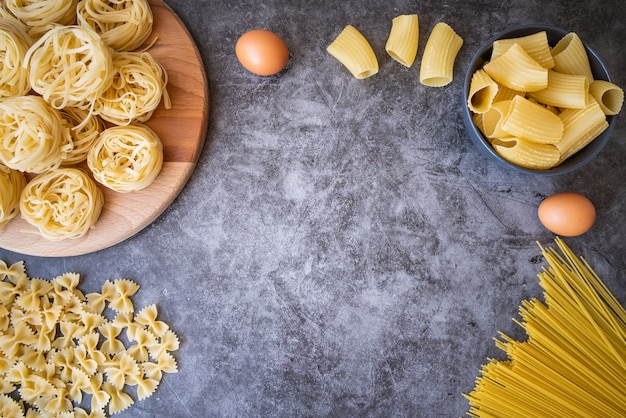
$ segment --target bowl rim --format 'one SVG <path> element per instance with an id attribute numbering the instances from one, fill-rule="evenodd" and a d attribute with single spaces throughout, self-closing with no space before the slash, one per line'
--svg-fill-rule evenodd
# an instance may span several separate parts
<path id="1" fill-rule="evenodd" d="M 613 119 L 615 115 L 607 115 L 608 127 L 592 142 L 557 166 L 546 170 L 531 169 L 516 165 L 500 156 L 487 141 L 483 134 L 474 123 L 471 117 L 472 113 L 467 104 L 471 78 L 475 70 L 479 68 L 486 60 L 485 55 L 491 52 L 494 40 L 523 36 L 520 32 L 528 34 L 546 30 L 548 37 L 562 37 L 573 32 L 547 24 L 524 24 L 500 31 L 481 44 L 479 48 L 473 55 L 465 74 L 463 88 L 463 120 L 470 139 L 483 155 L 495 160 L 500 165 L 518 172 L 539 175 L 556 175 L 569 173 L 579 169 L 594 159 L 602 150 L 610 138 L 614 127 Z M 595 50 L 583 41 L 584 46 L 590 61 L 594 78 L 613 82 L 613 79 L 604 61 Z M 591 143 L 595 145 L 590 148 Z"/>

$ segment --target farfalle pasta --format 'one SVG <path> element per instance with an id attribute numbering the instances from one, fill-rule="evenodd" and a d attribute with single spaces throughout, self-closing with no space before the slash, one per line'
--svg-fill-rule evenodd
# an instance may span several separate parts
<path id="1" fill-rule="evenodd" d="M 115 191 L 123 193 L 140 190 L 150 185 L 158 175 L 162 167 L 163 159 L 163 146 L 161 140 L 154 130 L 143 124 L 135 124 L 127 126 L 114 126 L 107 129 L 102 132 L 99 139 L 89 151 L 87 163 L 95 178 L 98 182 Z"/>
<path id="2" fill-rule="evenodd" d="M 52 108 L 39 96 L 19 96 L 0 101 L 0 161 L 10 168 L 24 172 L 41 173 L 59 167 L 61 163 L 63 149 L 67 151 L 71 145 L 69 139 L 69 131 L 65 130 L 59 113 L 56 109 Z"/>
<path id="3" fill-rule="evenodd" d="M 110 87 L 99 96 L 95 104 L 95 112 L 105 120 L 117 125 L 127 125 L 133 122 L 146 122 L 151 116 L 163 98 L 165 108 L 170 108 L 171 104 L 166 88 L 168 80 L 167 72 L 152 56 L 148 51 L 142 52 L 123 52 L 114 54 L 113 64 L 114 72 L 113 79 Z"/>
<path id="4" fill-rule="evenodd" d="M 0 389 L 0 411 L 3 416 L 19 417 L 34 416 L 53 416 L 102 417 L 125 410 L 134 403 L 133 391 L 139 401 L 150 397 L 158 388 L 164 373 L 176 373 L 179 369 L 172 353 L 179 348 L 179 340 L 166 323 L 162 326 L 168 330 L 161 336 L 154 335 L 149 326 L 137 322 L 133 312 L 120 313 L 113 322 L 107 319 L 92 302 L 102 300 L 95 295 L 102 295 L 107 305 L 115 295 L 114 289 L 133 289 L 135 293 L 140 286 L 129 280 L 121 279 L 105 282 L 101 293 L 83 294 L 78 288 L 80 275 L 68 272 L 51 280 L 28 278 L 23 261 L 9 266 L 0 259 Z M 156 309 L 151 305 L 137 315 L 156 323 Z M 91 401 L 84 402 L 87 395 Z M 121 291 L 128 296 L 128 290 Z"/>
<path id="5" fill-rule="evenodd" d="M 38 175 L 27 184 L 22 193 L 20 201 L 20 208 L 21 216 L 30 224 L 36 227 L 41 235 L 50 240 L 76 239 L 83 236 L 91 229 L 99 217 L 103 204 L 103 192 L 90 177 L 82 169 L 74 168 L 59 168 Z"/>
<path id="6" fill-rule="evenodd" d="M 19 210 L 19 205 L 21 193 L 26 184 L 26 178 L 24 173 L 9 168 L 0 163 L 0 190 L 3 190 L 0 194 L 0 229 L 18 214 Z"/>
<path id="7" fill-rule="evenodd" d="M 151 9 L 147 0 L 118 0 L 114 1 L 100 0 L 81 0 L 77 8 L 77 17 L 79 25 L 87 26 L 99 34 L 107 45 L 113 49 L 120 51 L 132 51 L 138 48 L 148 39 L 152 32 L 153 16 Z"/>

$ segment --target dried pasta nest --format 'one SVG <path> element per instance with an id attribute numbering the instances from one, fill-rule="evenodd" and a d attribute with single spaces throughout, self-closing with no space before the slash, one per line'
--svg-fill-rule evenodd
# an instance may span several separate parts
<path id="1" fill-rule="evenodd" d="M 40 173 L 59 167 L 61 163 L 63 150 L 68 150 L 70 146 L 69 133 L 64 127 L 59 111 L 52 108 L 39 96 L 19 96 L 0 101 L 0 161 L 10 168 L 21 171 L 35 173 Z"/>
<path id="2" fill-rule="evenodd" d="M 19 211 L 20 196 L 22 191 L 26 184 L 26 179 L 24 173 L 11 169 L 1 164 L 0 165 L 0 190 L 2 191 L 0 194 L 0 228 L 7 224 L 6 223 L 17 215 Z"/>
<path id="3" fill-rule="evenodd" d="M 64 124 L 68 130 L 72 145 L 70 150 L 63 156 L 62 166 L 66 166 L 78 164 L 86 160 L 87 156 L 89 150 L 98 139 L 100 133 L 105 127 L 104 123 L 98 116 L 91 114 L 86 110 L 75 108 L 67 107 L 60 110 L 61 116 Z"/>
<path id="4" fill-rule="evenodd" d="M 29 81 L 33 90 L 42 96 L 52 107 L 59 109 L 70 106 L 85 109 L 92 109 L 94 101 L 111 85 L 113 64 L 111 51 L 94 31 L 88 28 L 77 26 L 58 26 L 45 33 L 27 52 L 24 65 L 29 67 Z"/>
<path id="5" fill-rule="evenodd" d="M 70 238 L 78 238 L 86 234 L 99 218 L 104 201 L 102 191 L 90 177 L 82 169 L 74 168 L 58 168 L 38 175 L 29 182 L 22 192 L 20 202 L 20 214 L 27 222 L 36 227 L 43 236 L 50 240 L 57 241 Z"/>
<path id="6" fill-rule="evenodd" d="M 29 28 L 30 37 L 37 38 L 56 24 L 63 25 L 68 25 L 73 23 L 76 19 L 76 9 L 79 0 L 48 0 L 44 1 L 28 0 L 4 0 L 4 6 L 6 10 L 22 22 Z"/>
<path id="7" fill-rule="evenodd" d="M 153 20 L 153 15 L 147 0 L 81 0 L 77 8 L 77 18 L 79 25 L 90 27 L 101 36 L 105 44 L 117 51 L 132 51 L 141 46 L 148 38 L 152 32 Z"/>
<path id="8" fill-rule="evenodd" d="M 0 61 L 2 64 L 0 67 L 0 99 L 5 98 L 26 95 L 31 89 L 28 78 L 28 70 L 22 66 L 26 54 L 32 43 L 31 39 L 24 29 L 21 23 L 10 16 L 0 18 Z"/>
<path id="9" fill-rule="evenodd" d="M 107 121 L 117 125 L 127 125 L 133 122 L 146 122 L 157 108 L 163 97 L 166 108 L 170 106 L 169 97 L 166 90 L 167 81 L 167 74 L 161 65 L 152 56 L 148 51 L 144 52 L 122 52 L 114 54 L 113 63 L 114 71 L 113 80 L 110 87 L 100 95 L 96 102 L 94 111 Z"/>
<path id="10" fill-rule="evenodd" d="M 87 159 L 88 166 L 92 172 L 96 181 L 115 191 L 123 193 L 140 190 L 151 184 L 159 173 L 162 167 L 163 159 L 163 145 L 157 133 L 146 125 L 139 124 L 124 126 L 115 126 L 105 129 L 100 135 L 99 139 L 90 150 Z"/>

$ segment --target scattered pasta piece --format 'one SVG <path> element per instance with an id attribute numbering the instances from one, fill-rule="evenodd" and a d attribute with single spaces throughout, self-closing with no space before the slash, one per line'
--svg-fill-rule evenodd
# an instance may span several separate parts
<path id="1" fill-rule="evenodd" d="M 548 265 L 538 275 L 544 294 L 544 302 L 534 299 L 523 302 L 519 310 L 521 320 L 515 322 L 525 330 L 528 336 L 527 341 L 519 342 L 501 332 L 495 345 L 508 355 L 506 361 L 490 360 L 482 369 L 473 391 L 465 396 L 470 402 L 469 417 L 566 417 L 581 416 L 626 417 L 626 362 L 626 311 L 584 259 L 577 257 L 562 239 L 556 238 L 558 249 L 540 247 Z"/>
<path id="2" fill-rule="evenodd" d="M 129 298 L 139 290 L 139 286 L 130 280 L 122 279 L 104 282 L 101 293 L 83 294 L 79 289 L 80 275 L 73 273 L 66 273 L 51 280 L 28 278 L 23 261 L 9 266 L 0 259 L 0 416 L 21 417 L 50 416 L 103 417 L 128 409 L 136 400 L 146 399 L 156 391 L 164 373 L 176 373 L 178 369 L 172 352 L 179 349 L 179 339 L 166 323 L 157 320 L 157 305 L 150 305 L 139 312 L 136 317 Z M 115 300 L 123 300 L 120 305 L 131 311 L 118 314 L 113 321 L 104 315 Z M 119 338 L 125 329 L 132 337 L 125 343 Z M 84 408 L 85 398 L 90 398 L 91 411 Z M 160 330 L 158 336 L 153 332 L 155 328 Z"/>
<path id="3" fill-rule="evenodd" d="M 423 85 L 434 87 L 441 87 L 447 85 L 452 81 L 454 64 L 458 53 L 463 43 L 463 39 L 447 24 L 443 22 L 439 22 L 434 26 L 428 39 L 422 57 L 419 79 Z"/>
<path id="4" fill-rule="evenodd" d="M 353 25 L 347 25 L 327 48 L 327 52 L 345 66 L 356 79 L 364 79 L 375 75 L 379 69 L 377 58 L 371 46 L 365 37 Z"/>
<path id="5" fill-rule="evenodd" d="M 412 67 L 417 54 L 419 35 L 419 23 L 417 14 L 410 15 L 402 15 L 398 16 L 392 20 L 392 25 L 385 48 L 388 54 L 395 60 L 407 67 Z"/>

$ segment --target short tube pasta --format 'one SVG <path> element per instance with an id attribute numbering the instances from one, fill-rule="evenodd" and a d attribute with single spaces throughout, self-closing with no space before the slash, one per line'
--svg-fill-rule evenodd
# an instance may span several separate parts
<path id="1" fill-rule="evenodd" d="M 504 39 L 500 39 L 493 42 L 493 46 L 491 58 L 490 60 L 493 60 L 505 53 L 514 44 L 519 44 L 529 56 L 535 60 L 538 64 L 547 69 L 552 69 L 555 65 L 548 40 L 546 31 L 540 31 L 530 35 L 514 38 Z"/>
<path id="2" fill-rule="evenodd" d="M 551 168 L 558 164 L 560 155 L 559 151 L 555 145 L 535 143 L 519 138 L 505 138 L 503 139 L 493 139 L 492 144 L 495 151 L 505 159 L 519 166 L 531 169 L 543 170 Z"/>
<path id="3" fill-rule="evenodd" d="M 386 52 L 395 60 L 407 67 L 412 67 L 417 54 L 419 35 L 419 22 L 417 13 L 409 15 L 402 15 L 398 16 L 392 20 L 392 25 L 388 39 L 385 46 Z"/>
<path id="4" fill-rule="evenodd" d="M 456 57 L 463 43 L 463 39 L 458 35 L 454 31 L 450 26 L 443 22 L 439 22 L 434 27 L 427 41 L 422 57 L 420 69 L 420 82 L 424 85 L 434 87 L 441 87 L 450 83 L 453 78 L 453 68 Z"/>
<path id="5" fill-rule="evenodd" d="M 96 98 L 111 85 L 113 62 L 110 50 L 92 29 L 76 26 L 58 26 L 50 30 L 31 47 L 27 53 L 23 65 L 29 68 L 29 80 L 32 88 L 44 98 L 52 107 L 59 109 L 69 106 L 85 109 L 91 109 Z"/>
<path id="6" fill-rule="evenodd" d="M 548 70 L 535 61 L 519 44 L 514 44 L 501 55 L 483 66 L 484 70 L 495 80 L 499 83 L 513 90 L 521 91 L 525 92 L 536 91 L 546 88 L 548 83 Z"/>
<path id="7" fill-rule="evenodd" d="M 472 76 L 470 83 L 470 88 L 468 100 L 468 107 L 474 112 L 479 113 L 483 113 L 489 110 L 498 91 L 498 84 L 483 70 L 479 68 Z"/>
<path id="8" fill-rule="evenodd" d="M 30 95 L 28 96 L 20 96 L 0 101 L 0 154 L 0 161 L 10 168 L 25 172 L 39 173 L 59 167 L 61 163 L 63 152 L 67 152 L 71 146 L 68 130 L 64 129 L 59 111 L 51 107 L 39 96 Z"/>
<path id="9" fill-rule="evenodd" d="M 488 111 L 483 113 L 482 124 L 482 131 L 487 138 L 501 138 L 511 136 L 511 134 L 502 129 L 502 122 L 509 111 L 511 100 L 504 100 L 493 103 L 493 104 Z"/>
<path id="10" fill-rule="evenodd" d="M 365 37 L 352 25 L 348 25 L 342 31 L 327 48 L 327 52 L 345 66 L 356 79 L 364 79 L 372 76 L 378 73 L 379 68 L 376 56 L 371 46 Z"/>
<path id="11" fill-rule="evenodd" d="M 9 168 L 2 164 L 0 164 L 0 190 L 3 190 L 0 194 L 0 229 L 4 226 L 19 213 L 20 196 L 26 184 L 26 178 L 24 173 Z"/>
<path id="12" fill-rule="evenodd" d="M 101 36 L 106 45 L 117 51 L 132 51 L 138 48 L 148 39 L 152 32 L 153 22 L 153 15 L 147 0 L 118 0 L 114 1 L 100 0 L 80 0 L 77 9 L 77 16 L 78 24 L 82 26 L 88 26 Z"/>
<path id="13" fill-rule="evenodd" d="M 617 115 L 620 111 L 622 107 L 624 99 L 624 93 L 623 89 L 613 83 L 603 80 L 594 80 L 589 87 L 589 92 L 591 95 L 598 103 L 603 111 L 607 115 Z"/>
<path id="14" fill-rule="evenodd" d="M 576 33 L 572 32 L 563 37 L 554 47 L 552 51 L 553 58 L 555 63 L 554 70 L 562 73 L 584 75 L 588 80 L 590 84 L 594 78 L 591 69 L 588 56 L 585 48 L 579 36 Z"/>
<path id="15" fill-rule="evenodd" d="M 114 126 L 104 130 L 97 141 L 89 151 L 87 159 L 88 166 L 91 170 L 96 181 L 117 192 L 124 193 L 140 190 L 149 186 L 160 172 L 163 162 L 163 146 L 159 137 L 152 129 L 145 125 L 138 123 L 126 126 Z"/>
<path id="16" fill-rule="evenodd" d="M 562 108 L 582 108 L 586 106 L 589 89 L 589 83 L 587 78 L 581 75 L 567 74 L 549 70 L 548 73 L 548 84 L 546 88 L 538 91 L 529 92 L 529 96 L 541 103 L 547 105 Z"/>
<path id="17" fill-rule="evenodd" d="M 59 168 L 38 175 L 27 184 L 21 194 L 20 207 L 21 216 L 30 224 L 38 228 L 39 232 L 44 238 L 54 241 L 58 241 L 66 239 L 75 239 L 83 236 L 92 228 L 99 218 L 104 201 L 102 192 L 95 183 L 83 170 L 76 168 Z"/>
<path id="18" fill-rule="evenodd" d="M 532 142 L 543 144 L 555 144 L 562 140 L 563 132 L 563 123 L 559 117 L 542 106 L 531 102 L 521 96 L 517 96 L 511 100 L 508 111 L 503 120 L 501 127 L 512 136 L 522 138 Z"/>
<path id="19" fill-rule="evenodd" d="M 580 150 L 609 127 L 605 115 L 601 108 L 594 98 L 590 98 L 589 105 L 582 109 L 565 109 L 559 115 L 564 127 L 562 140 L 557 145 L 561 155 L 560 160 L 563 161 Z"/>

